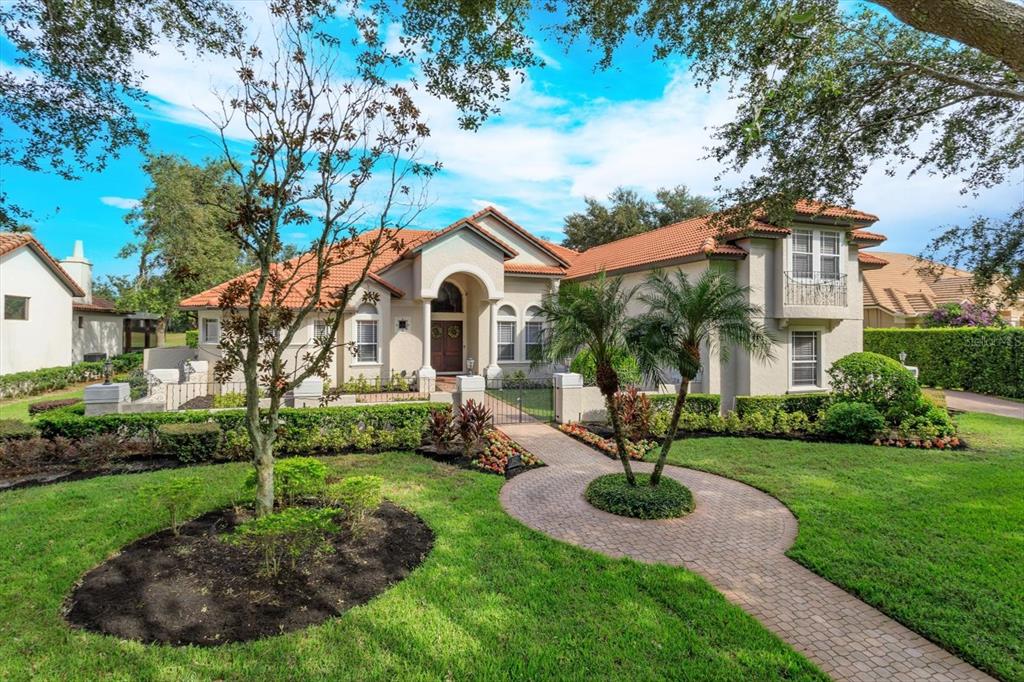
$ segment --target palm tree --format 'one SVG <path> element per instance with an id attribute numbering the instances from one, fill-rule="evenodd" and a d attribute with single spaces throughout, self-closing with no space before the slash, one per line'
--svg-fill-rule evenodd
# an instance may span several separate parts
<path id="1" fill-rule="evenodd" d="M 593 280 L 585 283 L 564 282 L 558 291 L 545 297 L 542 302 L 541 313 L 548 323 L 547 342 L 545 346 L 545 354 L 549 360 L 558 361 L 573 357 L 581 350 L 588 349 L 595 360 L 597 385 L 605 400 L 619 457 L 630 485 L 636 485 L 629 459 L 618 413 L 615 407 L 616 394 L 619 389 L 619 377 L 613 365 L 613 359 L 624 351 L 625 345 L 624 331 L 627 325 L 627 308 L 634 291 L 624 289 L 621 278 L 609 278 L 602 272 Z"/>
<path id="2" fill-rule="evenodd" d="M 663 369 L 672 368 L 680 374 L 679 386 L 669 426 L 654 470 L 649 481 L 651 486 L 658 485 L 670 447 L 676 436 L 690 381 L 696 376 L 701 366 L 701 348 L 707 346 L 709 353 L 717 346 L 722 361 L 727 360 L 731 346 L 743 348 L 756 359 L 773 360 L 773 339 L 756 319 L 764 315 L 761 307 L 748 302 L 749 288 L 739 285 L 731 276 L 714 269 L 707 269 L 693 284 L 681 270 L 672 275 L 659 271 L 651 273 L 638 299 L 650 308 L 647 312 L 631 321 L 627 334 L 628 343 L 645 375 L 661 382 Z"/>

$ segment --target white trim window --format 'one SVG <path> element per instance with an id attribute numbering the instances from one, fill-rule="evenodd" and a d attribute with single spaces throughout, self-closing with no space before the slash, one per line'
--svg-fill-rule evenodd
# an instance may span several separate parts
<path id="1" fill-rule="evenodd" d="M 501 305 L 497 313 L 497 360 L 507 362 L 514 361 L 516 357 L 515 349 L 516 343 L 516 311 L 511 305 Z"/>
<path id="2" fill-rule="evenodd" d="M 792 331 L 791 336 L 791 385 L 795 387 L 817 387 L 819 383 L 820 355 L 820 334 L 816 331 Z"/>
<path id="3" fill-rule="evenodd" d="M 791 264 L 792 276 L 796 278 L 809 279 L 813 277 L 814 269 L 813 265 L 814 261 L 813 249 L 814 239 L 813 231 L 809 230 L 794 230 L 793 235 L 792 266 Z"/>
<path id="4" fill-rule="evenodd" d="M 822 279 L 836 280 L 840 278 L 841 271 L 840 262 L 841 247 L 840 236 L 838 232 L 830 231 L 822 231 L 819 236 L 820 250 L 819 271 Z"/>
<path id="5" fill-rule="evenodd" d="M 206 344 L 215 344 L 219 343 L 220 337 L 220 323 L 219 319 L 213 318 L 204 318 L 202 321 L 202 342 Z"/>
<path id="6" fill-rule="evenodd" d="M 14 295 L 4 295 L 4 319 L 8 320 L 27 321 L 29 318 L 29 297 Z"/>
<path id="7" fill-rule="evenodd" d="M 370 304 L 362 304 L 358 309 L 354 321 L 354 335 L 356 350 L 356 364 L 379 364 L 379 317 L 376 307 Z"/>
<path id="8" fill-rule="evenodd" d="M 539 360 L 543 351 L 544 325 L 542 321 L 534 320 L 529 320 L 525 322 L 524 331 L 524 344 L 525 356 L 527 360 Z"/>
<path id="9" fill-rule="evenodd" d="M 314 320 L 313 329 L 313 339 L 321 339 L 329 337 L 329 328 L 325 319 L 318 318 Z"/>

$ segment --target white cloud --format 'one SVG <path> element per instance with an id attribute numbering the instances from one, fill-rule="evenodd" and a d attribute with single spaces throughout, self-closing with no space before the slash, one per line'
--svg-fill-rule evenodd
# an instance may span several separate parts
<path id="1" fill-rule="evenodd" d="M 130 210 L 136 208 L 140 205 L 140 201 L 137 199 L 114 196 L 103 196 L 99 198 L 100 202 L 106 205 L 125 210 Z"/>

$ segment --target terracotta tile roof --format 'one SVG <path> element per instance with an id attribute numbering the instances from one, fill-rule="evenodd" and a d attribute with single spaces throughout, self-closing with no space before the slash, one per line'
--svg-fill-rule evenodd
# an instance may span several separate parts
<path id="1" fill-rule="evenodd" d="M 888 261 L 875 255 L 875 254 L 863 251 L 858 251 L 858 260 L 862 265 L 879 266 L 883 266 L 889 263 Z"/>
<path id="2" fill-rule="evenodd" d="M 886 240 L 886 236 L 878 233 L 872 232 L 862 229 L 856 229 L 851 232 L 851 236 L 857 241 L 867 241 L 880 243 Z"/>
<path id="3" fill-rule="evenodd" d="M 72 308 L 76 311 L 85 312 L 118 313 L 114 301 L 103 297 L 93 296 L 92 303 L 78 302 L 73 302 Z"/>
<path id="4" fill-rule="evenodd" d="M 331 295 L 343 286 L 357 280 L 366 262 L 366 256 L 360 256 L 335 266 L 331 270 L 323 288 L 321 302 L 326 308 L 331 302 Z M 378 271 L 397 261 L 406 250 L 408 245 L 435 233 L 430 231 L 410 230 L 402 230 L 399 234 L 397 248 L 389 248 L 375 259 L 374 269 Z M 257 276 L 254 270 L 181 301 L 179 305 L 183 308 L 218 308 L 220 296 L 233 281 Z M 290 260 L 296 277 L 311 277 L 315 270 L 315 261 L 306 254 Z M 284 300 L 285 305 L 298 307 L 305 301 L 311 291 L 308 283 L 304 286 L 300 284 Z M 397 296 L 404 296 L 404 292 L 372 272 L 367 277 L 388 289 Z M 373 230 L 362 234 L 359 239 L 365 243 L 372 241 L 378 231 Z M 275 264 L 275 269 L 281 268 L 281 264 Z"/>
<path id="5" fill-rule="evenodd" d="M 570 264 L 572 251 L 563 247 L 559 247 L 537 237 L 492 206 L 488 206 L 473 214 L 469 219 L 474 221 L 486 215 L 490 214 L 525 238 L 545 251 L 557 261 L 567 266 Z M 564 252 L 571 251 L 570 255 Z"/>
<path id="6" fill-rule="evenodd" d="M 910 255 L 890 252 L 879 252 L 868 254 L 861 252 L 861 256 L 869 256 L 886 264 L 881 268 L 864 269 L 864 305 L 880 307 L 894 314 L 913 316 L 925 313 L 942 304 L 975 300 L 975 290 L 971 273 Z"/>
<path id="7" fill-rule="evenodd" d="M 563 276 L 568 272 L 565 268 L 557 266 L 550 266 L 537 264 L 508 262 L 504 264 L 504 272 L 516 274 L 533 274 Z"/>
<path id="8" fill-rule="evenodd" d="M 591 248 L 579 254 L 573 261 L 567 274 L 568 279 L 591 276 L 601 271 L 612 272 L 637 267 L 652 267 L 682 259 L 712 255 L 728 257 L 745 257 L 747 252 L 740 247 L 725 243 L 721 243 L 717 227 L 711 223 L 712 214 L 691 219 Z M 758 221 L 754 224 L 760 231 L 762 227 L 777 230 L 783 230 Z"/>
<path id="9" fill-rule="evenodd" d="M 843 207 L 825 204 L 821 202 L 810 200 L 799 200 L 794 207 L 795 212 L 801 215 L 820 216 L 870 222 L 876 222 L 879 220 L 878 216 L 872 214 L 857 210 L 851 207 Z"/>
<path id="10" fill-rule="evenodd" d="M 541 240 L 546 247 L 557 254 L 568 263 L 570 263 L 581 253 L 565 246 L 545 240 Z"/>
<path id="11" fill-rule="evenodd" d="M 35 252 L 51 269 L 70 291 L 73 297 L 84 297 L 86 294 L 69 274 L 62 267 L 30 233 L 24 233 L 0 232 L 0 257 L 22 246 L 26 246 Z"/>

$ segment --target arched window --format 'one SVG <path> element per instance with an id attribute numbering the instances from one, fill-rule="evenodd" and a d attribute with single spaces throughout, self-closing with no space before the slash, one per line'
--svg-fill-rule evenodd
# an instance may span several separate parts
<path id="1" fill-rule="evenodd" d="M 435 299 L 431 301 L 431 312 L 440 313 L 459 313 L 463 312 L 463 306 L 462 295 L 458 288 L 450 282 L 446 281 L 441 286 Z"/>
<path id="2" fill-rule="evenodd" d="M 515 361 L 516 320 L 516 316 L 515 309 L 508 305 L 503 305 L 498 309 L 497 330 L 498 361 Z"/>

